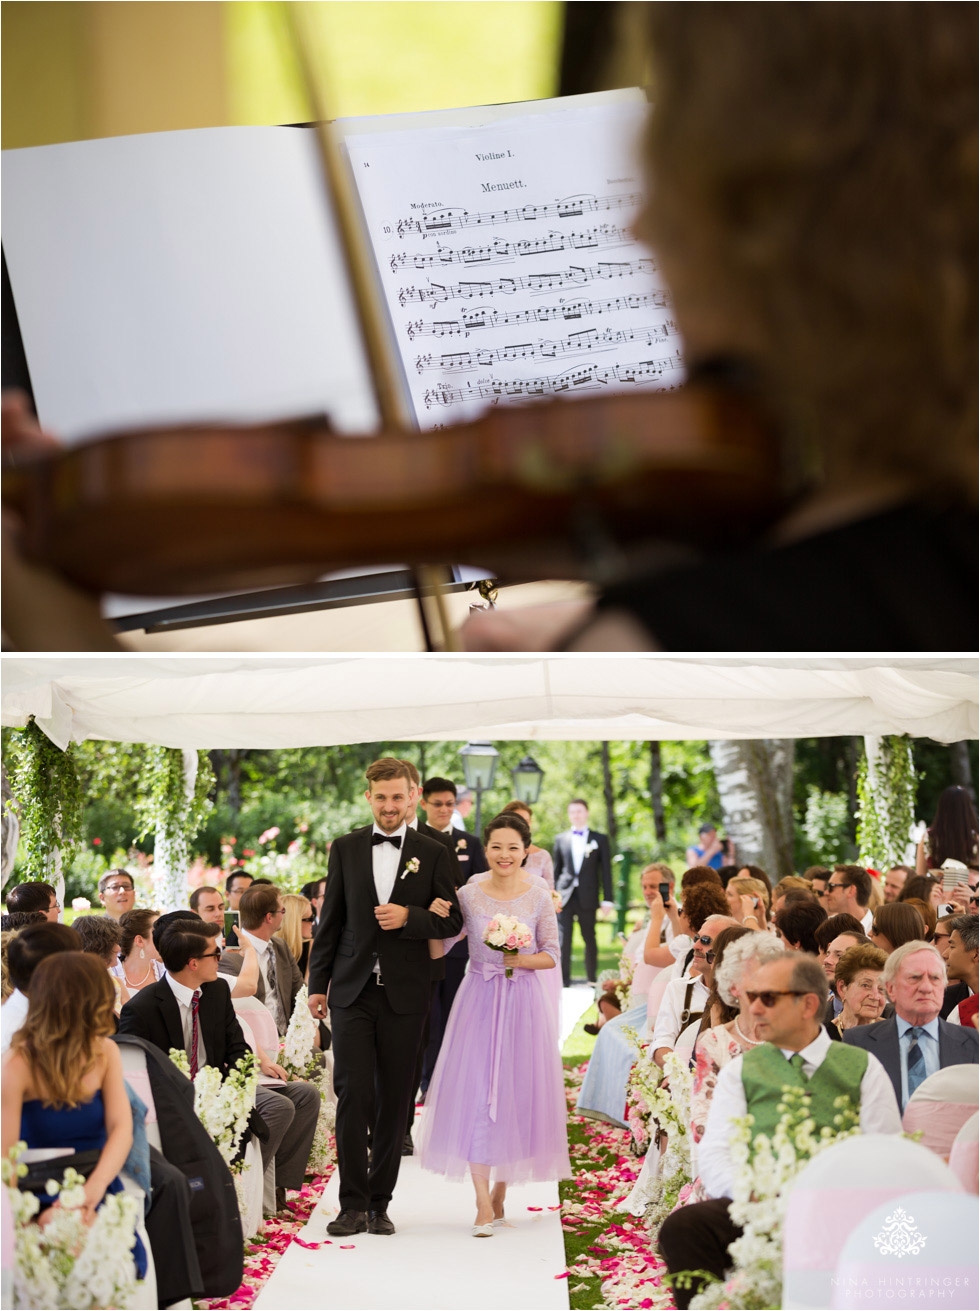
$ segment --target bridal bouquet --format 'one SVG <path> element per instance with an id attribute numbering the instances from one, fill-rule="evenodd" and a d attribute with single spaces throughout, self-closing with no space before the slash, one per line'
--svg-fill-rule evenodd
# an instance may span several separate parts
<path id="1" fill-rule="evenodd" d="M 12 1261 L 13 1305 L 18 1308 L 74 1308 L 85 1311 L 95 1308 L 122 1308 L 144 1303 L 136 1296 L 144 1285 L 136 1276 L 133 1254 L 136 1221 L 142 1204 L 134 1197 L 123 1193 L 106 1195 L 90 1228 L 83 1223 L 80 1209 L 84 1204 L 84 1178 L 69 1166 L 60 1185 L 52 1179 L 45 1188 L 49 1197 L 59 1203 L 43 1228 L 34 1222 L 41 1205 L 35 1194 L 17 1189 L 16 1180 L 27 1171 L 18 1161 L 26 1145 L 20 1142 L 3 1162 L 3 1182 L 6 1187 L 14 1230 Z"/>
<path id="2" fill-rule="evenodd" d="M 316 1129 L 309 1157 L 309 1169 L 315 1174 L 322 1174 L 334 1159 L 331 1138 L 335 1125 L 335 1095 L 333 1091 L 331 1063 L 329 1053 L 322 1053 L 315 1045 L 317 1025 L 308 1008 L 308 988 L 304 985 L 297 995 L 291 1017 L 279 1053 L 279 1064 L 293 1076 L 314 1084 L 320 1096 L 320 1105 Z"/>
<path id="3" fill-rule="evenodd" d="M 810 1159 L 840 1140 L 858 1132 L 858 1114 L 845 1096 L 836 1098 L 834 1124 L 816 1131 L 810 1108 L 811 1094 L 804 1088 L 785 1087 L 779 1107 L 781 1117 L 771 1138 L 761 1134 L 752 1137 L 753 1118 L 750 1114 L 735 1122 L 730 1142 L 735 1183 L 730 1213 L 732 1221 L 742 1227 L 742 1234 L 728 1248 L 734 1268 L 727 1281 L 710 1283 L 690 1301 L 691 1308 L 778 1308 L 782 1306 L 783 1230 L 787 1187 Z"/>
<path id="4" fill-rule="evenodd" d="M 490 948 L 506 954 L 515 954 L 530 947 L 533 940 L 531 931 L 528 926 L 511 917 L 498 914 L 491 919 L 485 931 L 483 941 Z M 509 966 L 504 970 L 507 978 L 513 977 L 513 968 Z"/>

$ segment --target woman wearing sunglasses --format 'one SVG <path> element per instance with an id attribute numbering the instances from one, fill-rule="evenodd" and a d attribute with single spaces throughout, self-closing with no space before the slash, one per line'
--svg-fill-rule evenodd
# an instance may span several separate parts
<path id="1" fill-rule="evenodd" d="M 274 935 L 282 940 L 295 958 L 304 981 L 307 979 L 309 959 L 316 916 L 311 902 L 304 896 L 296 894 L 284 894 L 282 898 L 285 911 L 282 923 Z"/>

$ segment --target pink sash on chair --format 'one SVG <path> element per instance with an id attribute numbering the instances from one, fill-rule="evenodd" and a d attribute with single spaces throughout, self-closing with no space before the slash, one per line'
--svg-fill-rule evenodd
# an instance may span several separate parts
<path id="1" fill-rule="evenodd" d="M 670 980 L 670 968 L 664 968 L 657 974 L 650 987 L 647 997 L 647 1027 L 652 1031 L 655 1025 L 658 1011 L 668 984 Z"/>
<path id="2" fill-rule="evenodd" d="M 656 977 L 661 971 L 661 967 L 647 965 L 641 961 L 635 966 L 630 991 L 630 1004 L 639 1004 L 641 1000 L 649 994 L 649 990 Z"/>
<path id="3" fill-rule="evenodd" d="M 978 1193 L 980 1189 L 980 1159 L 978 1159 L 978 1131 L 980 1127 L 980 1116 L 975 1112 L 963 1126 L 956 1136 L 949 1156 L 949 1165 L 967 1192 Z"/>
<path id="4" fill-rule="evenodd" d="M 233 999 L 236 1016 L 253 1051 L 260 1047 L 273 1059 L 277 1057 L 279 1045 L 279 1037 L 275 1022 L 270 1012 L 260 1003 L 251 998 Z"/>
<path id="5" fill-rule="evenodd" d="M 976 1106 L 968 1103 L 944 1102 L 929 1100 L 918 1100 L 913 1097 L 908 1103 L 902 1120 L 903 1130 L 907 1133 L 922 1132 L 921 1143 L 945 1160 L 949 1159 L 955 1138 L 961 1129 L 976 1111 Z"/>

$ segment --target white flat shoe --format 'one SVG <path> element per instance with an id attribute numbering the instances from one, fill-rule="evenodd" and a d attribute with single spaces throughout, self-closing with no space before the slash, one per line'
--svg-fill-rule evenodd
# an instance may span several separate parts
<path id="1" fill-rule="evenodd" d="M 493 1222 L 480 1225 L 474 1224 L 472 1228 L 472 1236 L 479 1238 L 493 1237 L 494 1231 Z"/>
<path id="2" fill-rule="evenodd" d="M 502 1227 L 513 1227 L 511 1222 L 503 1216 L 497 1217 L 492 1221 L 493 1226 L 497 1228 Z"/>

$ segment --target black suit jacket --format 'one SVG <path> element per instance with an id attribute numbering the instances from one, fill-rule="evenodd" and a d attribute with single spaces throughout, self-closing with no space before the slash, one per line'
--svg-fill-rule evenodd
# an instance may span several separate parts
<path id="1" fill-rule="evenodd" d="M 891 1079 L 900 1109 L 904 1111 L 902 1099 L 901 1056 L 897 1020 L 893 1018 L 844 1030 L 843 1040 L 864 1049 L 878 1058 Z M 949 1024 L 939 1019 L 939 1047 L 940 1069 L 957 1064 L 978 1064 L 978 1035 L 976 1030 Z"/>
<path id="2" fill-rule="evenodd" d="M 444 844 L 407 827 L 390 902 L 408 907 L 408 920 L 401 929 L 386 931 L 379 928 L 374 913 L 378 903 L 373 879 L 372 826 L 335 838 L 331 848 L 326 886 L 319 927 L 310 956 L 309 994 L 324 994 L 330 985 L 330 1006 L 341 1008 L 352 1005 L 368 981 L 377 958 L 391 1008 L 401 1015 L 429 1010 L 431 971 L 427 939 L 455 936 L 462 928 L 462 916 L 455 892 L 449 851 Z M 450 916 L 443 918 L 430 913 L 427 908 L 436 896 L 451 902 Z M 408 865 L 417 861 L 417 868 L 409 872 Z"/>
<path id="3" fill-rule="evenodd" d="M 589 829 L 586 834 L 587 844 L 594 842 L 596 848 L 585 855 L 578 876 L 578 894 L 583 904 L 590 908 L 597 908 L 601 899 L 611 902 L 613 898 L 611 870 L 611 852 L 608 838 L 605 834 Z M 570 830 L 559 834 L 556 838 L 553 856 L 555 887 L 561 896 L 563 905 L 567 903 L 573 892 L 576 875 L 572 855 L 572 834 Z M 600 883 L 602 894 L 600 899 Z"/>
<path id="4" fill-rule="evenodd" d="M 163 978 L 141 990 L 123 1006 L 119 1020 L 119 1033 L 136 1035 L 154 1044 L 166 1053 L 172 1048 L 183 1050 L 185 1046 L 179 1006 L 167 980 Z M 236 1062 L 251 1051 L 234 1011 L 229 987 L 224 981 L 202 984 L 198 1018 L 208 1064 L 220 1068 L 223 1078 Z"/>
<path id="5" fill-rule="evenodd" d="M 482 842 L 475 836 L 467 831 L 453 827 L 448 833 L 456 848 L 456 854 L 460 864 L 461 886 L 476 874 L 487 872 L 489 868 Z"/>

